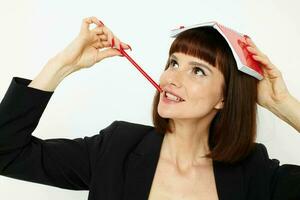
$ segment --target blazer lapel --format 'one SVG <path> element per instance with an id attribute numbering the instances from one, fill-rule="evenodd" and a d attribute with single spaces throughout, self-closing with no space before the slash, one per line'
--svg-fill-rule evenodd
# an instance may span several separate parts
<path id="1" fill-rule="evenodd" d="M 217 161 L 213 161 L 214 173 L 216 184 L 219 200 L 241 200 L 246 199 L 244 187 L 243 173 L 241 165 L 233 165 L 222 163 Z"/>
<path id="2" fill-rule="evenodd" d="M 124 190 L 124 200 L 147 200 L 151 187 L 154 176 L 156 169 L 160 153 L 162 142 L 165 135 L 158 132 L 154 129 L 148 133 L 150 134 L 146 134 L 135 150 L 131 153 L 129 155 L 127 163 L 127 169 L 125 177 Z"/>
<path id="3" fill-rule="evenodd" d="M 157 165 L 160 154 L 161 147 L 164 136 L 165 135 L 158 132 L 154 129 L 147 134 L 145 136 L 134 151 L 130 153 L 127 162 L 127 169 L 125 177 L 124 190 L 124 200 L 147 200 L 149 195 Z M 245 196 L 242 195 L 245 194 L 243 182 L 243 176 L 242 169 L 240 165 L 231 165 L 222 163 L 217 161 L 213 161 L 213 167 L 215 179 L 219 200 L 238 200 L 245 199 Z"/>

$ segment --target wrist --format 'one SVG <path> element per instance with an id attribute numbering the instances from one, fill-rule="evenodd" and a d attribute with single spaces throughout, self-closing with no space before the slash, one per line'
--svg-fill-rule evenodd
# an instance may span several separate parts
<path id="1" fill-rule="evenodd" d="M 74 70 L 71 66 L 64 64 L 60 58 L 59 54 L 54 57 L 50 59 L 44 67 L 43 70 L 48 71 L 52 74 L 56 76 L 60 79 L 63 79 L 74 71 Z"/>
<path id="2" fill-rule="evenodd" d="M 272 105 L 269 107 L 268 108 L 270 111 L 293 127 L 299 132 L 300 132 L 300 103 L 296 98 L 291 95 L 290 95 L 282 101 Z"/>
<path id="3" fill-rule="evenodd" d="M 81 52 L 84 47 L 84 43 L 80 37 L 76 37 L 70 44 L 61 51 L 58 53 L 51 59 L 53 63 L 55 63 L 61 68 L 66 69 L 69 71 L 76 71 L 80 68 L 77 65 L 78 59 L 80 59 L 82 52 Z"/>
<path id="4" fill-rule="evenodd" d="M 285 95 L 287 96 L 283 98 L 279 101 L 275 101 L 271 104 L 267 105 L 266 107 L 273 112 L 273 111 L 277 113 L 283 112 L 287 109 L 290 109 L 294 103 L 295 99 L 296 100 L 293 96 L 288 93 L 288 95 Z"/>
<path id="5" fill-rule="evenodd" d="M 73 71 L 68 67 L 63 65 L 56 59 L 50 59 L 40 72 L 32 81 L 28 86 L 28 87 L 32 87 L 38 89 L 46 91 L 54 91 L 61 81 Z"/>

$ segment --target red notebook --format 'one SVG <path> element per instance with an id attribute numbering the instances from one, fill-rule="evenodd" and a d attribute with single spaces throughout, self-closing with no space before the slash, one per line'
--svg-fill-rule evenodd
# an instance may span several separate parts
<path id="1" fill-rule="evenodd" d="M 186 30 L 199 27 L 203 27 L 207 26 L 215 28 L 225 39 L 231 49 L 237 64 L 239 70 L 256 78 L 259 80 L 263 80 L 263 73 L 261 68 L 259 65 L 259 63 L 252 58 L 252 53 L 249 52 L 246 48 L 246 42 L 245 35 L 238 32 L 222 25 L 221 24 L 214 21 L 213 22 L 209 22 L 203 23 L 198 24 L 185 27 L 186 26 L 181 26 L 177 29 L 175 29 L 171 30 L 171 37 L 175 37 L 180 33 Z"/>

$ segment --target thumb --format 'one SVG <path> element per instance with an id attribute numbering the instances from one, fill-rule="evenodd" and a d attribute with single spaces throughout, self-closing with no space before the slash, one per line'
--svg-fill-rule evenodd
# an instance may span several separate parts
<path id="1" fill-rule="evenodd" d="M 110 57 L 123 55 L 116 49 L 112 48 L 107 48 L 109 49 L 106 49 L 99 51 L 96 59 L 96 62 L 98 62 L 104 59 Z"/>

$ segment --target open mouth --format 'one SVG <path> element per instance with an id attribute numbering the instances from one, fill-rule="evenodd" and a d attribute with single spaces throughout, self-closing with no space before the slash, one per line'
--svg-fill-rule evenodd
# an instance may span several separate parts
<path id="1" fill-rule="evenodd" d="M 185 100 L 168 92 L 166 91 L 164 91 L 164 94 L 163 94 L 165 98 L 166 99 L 170 101 L 178 102 L 182 102 L 185 101 Z"/>

